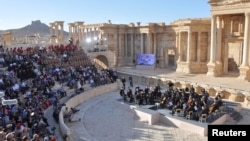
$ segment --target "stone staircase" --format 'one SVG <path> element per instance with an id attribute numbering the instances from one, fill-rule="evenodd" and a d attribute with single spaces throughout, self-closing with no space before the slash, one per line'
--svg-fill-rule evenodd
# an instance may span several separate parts
<path id="1" fill-rule="evenodd" d="M 239 113 L 241 112 L 234 111 L 234 112 L 230 114 L 230 117 L 233 121 L 238 122 L 244 117 Z"/>
<path id="2" fill-rule="evenodd" d="M 243 115 L 241 114 L 241 110 L 238 110 L 238 111 L 234 108 L 236 107 L 225 106 L 222 111 L 226 114 L 227 114 L 229 115 L 227 120 L 225 124 L 237 124 L 242 118 L 243 120 Z"/>

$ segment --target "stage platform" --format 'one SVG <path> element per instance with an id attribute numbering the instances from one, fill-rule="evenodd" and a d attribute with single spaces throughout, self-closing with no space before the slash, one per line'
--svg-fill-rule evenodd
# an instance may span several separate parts
<path id="1" fill-rule="evenodd" d="M 135 69 L 139 71 L 145 70 L 149 70 L 154 71 L 155 70 L 155 66 L 151 66 L 141 65 L 137 65 L 136 64 Z"/>
<path id="2" fill-rule="evenodd" d="M 227 120 L 229 116 L 230 115 L 225 114 L 221 114 L 220 117 L 217 118 L 211 122 L 202 122 L 194 120 L 187 119 L 182 116 L 172 115 L 170 110 L 166 109 L 161 109 L 155 105 L 143 105 L 139 106 L 138 104 L 132 104 L 127 102 L 123 102 L 123 99 L 117 99 L 116 103 L 117 107 L 127 110 L 131 112 L 135 112 L 137 116 L 139 121 L 146 122 L 150 125 L 156 124 L 160 122 L 161 123 L 165 123 L 166 125 L 178 128 L 192 132 L 203 136 L 207 136 L 208 125 L 219 124 L 224 124 Z"/>

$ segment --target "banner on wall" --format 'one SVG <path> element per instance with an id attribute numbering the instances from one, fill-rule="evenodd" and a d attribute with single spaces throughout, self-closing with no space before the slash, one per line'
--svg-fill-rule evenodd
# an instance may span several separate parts
<path id="1" fill-rule="evenodd" d="M 144 54 L 141 53 L 137 54 L 137 65 L 142 65 L 151 66 L 155 65 L 156 59 L 156 58 L 155 54 Z"/>

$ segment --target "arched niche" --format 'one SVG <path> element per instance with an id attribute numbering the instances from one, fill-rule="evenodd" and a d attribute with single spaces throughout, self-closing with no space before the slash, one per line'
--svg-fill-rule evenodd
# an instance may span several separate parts
<path id="1" fill-rule="evenodd" d="M 195 87 L 193 88 L 195 88 L 195 92 L 199 94 L 201 94 L 202 89 L 204 89 L 204 88 L 198 85 Z"/>
<path id="2" fill-rule="evenodd" d="M 179 82 L 174 82 L 174 87 L 177 88 L 182 88 L 182 84 Z"/>
<path id="3" fill-rule="evenodd" d="M 220 92 L 223 99 L 229 99 L 229 98 L 231 95 L 231 93 L 225 90 L 224 90 Z"/>
<path id="4" fill-rule="evenodd" d="M 191 87 L 191 84 L 187 83 L 186 83 L 182 85 L 182 87 L 184 90 L 189 92 Z"/>
<path id="5" fill-rule="evenodd" d="M 216 95 L 217 91 L 213 88 L 208 88 L 208 90 L 209 96 L 214 97 Z"/>
<path id="6" fill-rule="evenodd" d="M 239 92 L 237 92 L 237 96 L 235 97 L 235 101 L 238 102 L 244 102 L 245 98 L 245 95 L 243 93 Z"/>

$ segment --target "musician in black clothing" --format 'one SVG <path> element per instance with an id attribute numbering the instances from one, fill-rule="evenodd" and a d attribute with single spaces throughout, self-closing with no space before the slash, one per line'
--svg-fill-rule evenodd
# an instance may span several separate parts
<path id="1" fill-rule="evenodd" d="M 129 76 L 129 79 L 130 87 L 133 87 L 133 80 L 131 76 Z"/>
<path id="2" fill-rule="evenodd" d="M 123 97 L 125 103 L 126 99 L 127 101 L 125 92 L 124 88 L 121 88 L 120 91 L 120 96 Z"/>
<path id="3" fill-rule="evenodd" d="M 207 105 L 203 105 L 205 106 L 202 106 L 202 111 L 201 109 L 200 115 L 204 114 L 208 115 L 209 113 L 209 107 L 208 109 Z"/>
<path id="4" fill-rule="evenodd" d="M 125 77 L 122 77 L 121 81 L 122 81 L 123 86 L 125 89 L 125 85 L 126 81 Z"/>
<path id="5" fill-rule="evenodd" d="M 132 91 L 132 90 L 129 86 L 127 92 L 127 97 L 129 98 L 129 102 L 132 103 L 134 101 L 134 97 Z"/>
<path id="6" fill-rule="evenodd" d="M 139 90 L 138 94 L 136 95 L 136 99 L 138 103 L 139 107 L 141 105 L 143 105 L 143 93 L 144 95 L 143 91 Z"/>

